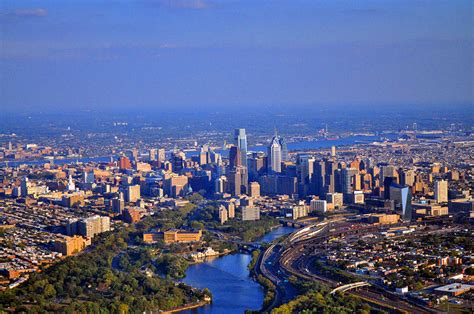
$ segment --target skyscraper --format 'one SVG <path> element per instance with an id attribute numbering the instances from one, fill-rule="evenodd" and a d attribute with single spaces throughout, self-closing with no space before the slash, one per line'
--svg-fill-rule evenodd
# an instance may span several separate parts
<path id="1" fill-rule="evenodd" d="M 229 152 L 229 165 L 231 169 L 236 169 L 234 168 L 238 167 L 242 166 L 242 155 L 239 148 L 236 146 L 231 146 Z"/>
<path id="2" fill-rule="evenodd" d="M 245 129 L 241 128 L 237 129 L 235 129 L 234 134 L 234 141 L 240 152 L 241 156 L 241 165 L 247 167 L 247 149 L 248 151 L 247 144 L 247 138 Z"/>
<path id="3" fill-rule="evenodd" d="M 434 187 L 434 191 L 435 201 L 438 203 L 444 203 L 448 202 L 448 182 L 443 180 L 438 180 L 440 181 L 436 181 Z"/>
<path id="4" fill-rule="evenodd" d="M 288 151 L 288 149 L 286 141 L 283 137 L 280 137 L 280 143 L 281 149 L 282 161 L 284 162 L 289 160 Z"/>
<path id="5" fill-rule="evenodd" d="M 268 167 L 269 173 L 281 173 L 282 151 L 279 138 L 278 135 L 275 135 L 272 140 L 268 148 Z"/>

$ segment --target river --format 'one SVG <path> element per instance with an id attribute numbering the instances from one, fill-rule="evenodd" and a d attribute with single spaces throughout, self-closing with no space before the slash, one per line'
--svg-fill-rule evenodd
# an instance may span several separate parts
<path id="1" fill-rule="evenodd" d="M 186 314 L 195 313 L 243 313 L 246 309 L 259 310 L 263 304 L 264 292 L 261 286 L 250 278 L 247 266 L 251 260 L 251 255 L 242 253 L 237 253 L 213 259 L 207 261 L 199 264 L 191 265 L 186 272 L 186 276 L 182 281 L 187 284 L 199 288 L 207 288 L 211 291 L 213 298 L 213 302 L 203 307 L 181 312 Z M 296 229 L 288 227 L 279 227 L 268 233 L 256 242 L 269 242 L 286 234 L 293 232 Z"/>
<path id="2" fill-rule="evenodd" d="M 325 139 L 310 141 L 301 141 L 288 143 L 288 151 L 304 150 L 308 150 L 320 148 L 328 148 L 333 146 L 351 145 L 357 142 L 364 142 L 379 141 L 381 136 L 368 136 L 358 135 L 356 136 L 350 136 L 341 138 L 334 140 L 325 140 Z M 102 156 L 100 157 L 83 157 L 73 158 L 55 159 L 54 163 L 59 165 L 73 163 L 77 161 L 85 163 L 88 162 L 109 162 L 112 156 Z M 40 160 L 9 161 L 8 162 L 9 167 L 16 167 L 23 164 L 30 165 L 41 165 L 50 161 L 46 159 Z M 267 147 L 265 146 L 255 146 L 249 147 L 249 151 L 256 151 L 267 152 Z M 197 155 L 199 151 L 187 151 L 186 154 L 188 157 Z M 222 150 L 220 153 L 224 156 L 228 156 L 228 150 Z M 394 140 L 397 135 L 384 135 Z M 0 167 L 5 167 L 6 161 L 0 162 Z M 114 156 L 115 160 L 118 157 Z M 219 152 L 219 150 L 215 151 Z"/>

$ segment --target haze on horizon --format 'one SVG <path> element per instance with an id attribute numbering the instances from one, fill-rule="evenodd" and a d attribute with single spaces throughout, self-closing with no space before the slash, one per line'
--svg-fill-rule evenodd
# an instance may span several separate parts
<path id="1" fill-rule="evenodd" d="M 433 105 L 473 104 L 473 52 L 473 1 L 229 1 L 179 0 L 95 1 L 20 1 L 4 0 L 0 9 L 0 107 L 5 112 L 101 109 L 128 110 L 139 108 L 166 110 L 170 108 L 199 109 L 261 105 L 288 108 L 292 106 L 343 105 L 365 104 L 373 107 L 416 104 Z"/>

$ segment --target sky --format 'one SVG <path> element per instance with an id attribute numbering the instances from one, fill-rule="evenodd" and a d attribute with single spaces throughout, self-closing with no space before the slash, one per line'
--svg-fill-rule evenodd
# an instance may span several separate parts
<path id="1" fill-rule="evenodd" d="M 290 109 L 294 106 L 312 107 L 324 105 L 352 108 L 362 105 L 374 107 L 405 105 L 434 105 L 473 104 L 474 77 L 473 60 L 474 42 L 473 1 L 402 1 L 319 1 L 281 0 L 265 1 L 157 0 L 113 1 L 69 0 L 55 1 L 2 0 L 0 6 L 0 108 L 4 111 L 138 110 L 142 108 L 157 110 L 196 110 L 243 107 L 246 111 L 261 106 L 279 106 Z"/>

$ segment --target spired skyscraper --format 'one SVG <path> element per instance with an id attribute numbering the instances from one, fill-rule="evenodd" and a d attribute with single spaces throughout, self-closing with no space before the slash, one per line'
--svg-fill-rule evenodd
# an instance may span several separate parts
<path id="1" fill-rule="evenodd" d="M 241 165 L 248 167 L 247 160 L 247 138 L 245 129 L 241 128 L 237 129 L 235 129 L 234 136 L 234 140 L 235 144 L 240 151 L 241 155 Z"/>
<path id="2" fill-rule="evenodd" d="M 272 140 L 268 148 L 268 172 L 271 173 L 280 173 L 281 171 L 282 155 L 282 147 L 278 135 L 275 135 Z"/>

